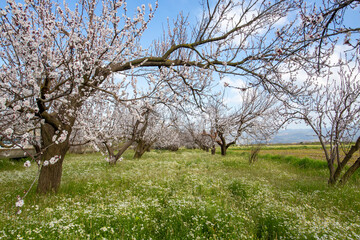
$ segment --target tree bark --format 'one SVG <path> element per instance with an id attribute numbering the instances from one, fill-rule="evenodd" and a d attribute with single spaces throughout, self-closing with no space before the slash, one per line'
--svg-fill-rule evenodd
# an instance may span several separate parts
<path id="1" fill-rule="evenodd" d="M 336 180 L 334 174 L 335 176 L 335 170 L 333 162 L 331 160 L 329 161 L 328 159 L 328 163 L 329 175 L 328 183 L 330 186 L 334 186 L 336 184 Z"/>
<path id="2" fill-rule="evenodd" d="M 355 172 L 360 166 L 360 156 L 356 161 L 345 173 L 340 180 L 340 185 L 342 185 L 346 184 L 349 179 Z"/>
<path id="3" fill-rule="evenodd" d="M 221 155 L 224 156 L 226 155 L 226 151 L 227 149 L 225 144 L 222 144 L 220 145 L 221 149 Z"/>
<path id="4" fill-rule="evenodd" d="M 360 138 L 359 136 L 355 144 L 356 145 L 351 146 L 350 150 L 346 154 L 343 160 L 342 160 L 340 164 L 338 164 L 337 168 L 334 175 L 335 180 L 339 180 L 338 179 L 343 169 L 348 163 L 352 157 L 354 153 L 360 149 Z"/>
<path id="5" fill-rule="evenodd" d="M 136 158 L 138 159 L 142 157 L 145 152 L 150 151 L 151 146 L 156 142 L 154 141 L 150 143 L 146 143 L 145 141 L 141 140 L 142 141 L 138 141 L 138 144 L 135 150 L 135 153 L 133 158 L 135 159 Z"/>
<path id="6" fill-rule="evenodd" d="M 215 155 L 216 151 L 216 148 L 214 144 L 211 149 L 211 154 L 214 155 Z"/>
<path id="7" fill-rule="evenodd" d="M 69 137 L 67 137 L 65 141 L 61 143 L 57 144 L 53 143 L 52 139 L 55 134 L 55 128 L 49 124 L 46 123 L 41 126 L 42 146 L 42 150 L 43 152 L 42 157 L 42 161 L 49 160 L 56 155 L 61 158 L 54 164 L 50 164 L 46 166 L 42 166 L 39 177 L 38 181 L 37 192 L 40 193 L 45 194 L 49 192 L 57 192 L 60 186 L 62 174 L 62 166 L 64 157 L 70 146 L 69 141 Z M 69 128 L 67 129 L 69 136 L 70 134 Z"/>

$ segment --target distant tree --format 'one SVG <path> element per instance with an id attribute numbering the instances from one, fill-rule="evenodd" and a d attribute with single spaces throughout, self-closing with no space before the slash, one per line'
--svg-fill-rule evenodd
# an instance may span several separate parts
<path id="1" fill-rule="evenodd" d="M 209 136 L 213 136 L 215 140 L 221 149 L 221 155 L 225 155 L 228 148 L 236 143 L 241 137 L 252 138 L 258 141 L 269 139 L 282 125 L 285 121 L 281 117 L 279 113 L 279 102 L 272 96 L 265 91 L 262 91 L 257 88 L 251 88 L 253 89 L 241 90 L 240 92 L 241 104 L 231 109 L 225 103 L 223 97 L 213 99 L 209 104 L 206 110 L 210 124 Z"/>
<path id="2" fill-rule="evenodd" d="M 176 130 L 172 126 L 173 122 L 165 117 L 165 113 L 166 109 L 162 108 L 159 106 L 150 107 L 144 116 L 144 121 L 142 121 L 140 125 L 140 129 L 137 134 L 135 140 L 135 151 L 134 158 L 141 158 L 145 152 L 149 151 L 156 143 L 158 147 L 177 146 L 178 148 L 179 140 L 178 135 Z"/>
<path id="3" fill-rule="evenodd" d="M 147 103 L 134 103 L 128 106 L 114 102 L 111 98 L 107 100 L 101 99 L 94 100 L 93 98 L 89 98 L 87 102 L 83 104 L 81 111 L 82 114 L 77 118 L 77 121 L 74 126 L 74 131 L 78 135 L 73 137 L 77 140 L 75 141 L 86 142 L 91 142 L 94 148 L 100 151 L 107 156 L 106 160 L 112 165 L 115 165 L 125 151 L 136 141 L 138 134 L 146 129 L 146 124 L 144 124 L 147 120 L 150 110 Z"/>

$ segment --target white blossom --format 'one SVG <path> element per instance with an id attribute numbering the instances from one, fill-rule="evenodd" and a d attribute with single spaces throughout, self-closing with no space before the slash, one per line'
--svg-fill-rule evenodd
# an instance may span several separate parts
<path id="1" fill-rule="evenodd" d="M 6 134 L 4 135 L 11 136 L 12 135 L 14 131 L 12 130 L 14 129 L 9 128 L 7 129 L 6 129 L 4 133 Z"/>
<path id="2" fill-rule="evenodd" d="M 28 160 L 24 163 L 24 167 L 30 167 L 31 166 L 31 162 Z"/>
<path id="3" fill-rule="evenodd" d="M 17 199 L 19 200 L 15 203 L 16 207 L 22 207 L 24 204 L 24 200 L 20 198 Z"/>
<path id="4" fill-rule="evenodd" d="M 56 155 L 50 159 L 49 162 L 51 164 L 55 164 L 57 162 L 59 162 L 57 161 L 61 158 L 57 155 Z"/>

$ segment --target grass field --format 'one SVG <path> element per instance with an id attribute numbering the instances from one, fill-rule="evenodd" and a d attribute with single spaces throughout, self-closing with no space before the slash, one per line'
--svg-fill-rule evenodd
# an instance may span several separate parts
<path id="1" fill-rule="evenodd" d="M 321 160 L 325 161 L 325 156 L 320 144 L 305 144 L 307 145 L 298 144 L 288 145 L 284 144 L 282 145 L 271 145 L 263 146 L 260 154 L 263 155 L 269 154 L 271 155 L 294 156 L 300 158 L 309 158 L 317 160 Z M 243 146 L 245 147 L 236 147 L 232 148 L 241 152 L 247 152 L 249 151 L 251 147 Z M 350 162 L 348 163 L 353 163 L 356 159 L 360 157 L 360 153 L 358 150 L 353 156 Z M 343 152 L 339 153 L 342 157 L 344 156 Z"/>
<path id="2" fill-rule="evenodd" d="M 16 196 L 29 186 L 36 173 L 35 165 L 26 170 L 21 162 L 15 163 L 0 159 L 0 239 L 188 239 L 360 239 L 360 177 L 357 173 L 346 187 L 340 188 L 327 187 L 327 168 L 323 161 L 269 155 L 265 155 L 252 165 L 248 163 L 247 154 L 236 149 L 230 149 L 227 156 L 214 155 L 196 150 L 181 150 L 177 152 L 155 151 L 147 153 L 139 160 L 133 160 L 131 151 L 125 154 L 125 160 L 113 167 L 108 165 L 100 154 L 66 155 L 60 193 L 43 196 L 36 195 L 34 188 L 26 198 L 22 214 L 16 215 Z"/>

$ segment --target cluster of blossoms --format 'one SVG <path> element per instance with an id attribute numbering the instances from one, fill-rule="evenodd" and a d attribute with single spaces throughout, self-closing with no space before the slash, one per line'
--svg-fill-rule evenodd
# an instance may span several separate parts
<path id="1" fill-rule="evenodd" d="M 19 196 L 17 196 L 18 201 L 15 203 L 15 205 L 18 209 L 17 214 L 20 214 L 21 213 L 21 209 L 20 209 L 24 204 L 24 200 Z"/>
<path id="2" fill-rule="evenodd" d="M 31 166 L 31 162 L 28 160 L 24 163 L 24 167 L 30 167 Z"/>
<path id="3" fill-rule="evenodd" d="M 53 143 L 54 141 L 56 145 L 57 144 L 65 142 L 65 139 L 66 141 L 68 135 L 68 131 L 64 130 L 63 130 L 60 135 L 61 136 L 55 135 L 53 137 Z"/>
<path id="4" fill-rule="evenodd" d="M 5 130 L 4 133 L 7 137 L 11 137 L 11 136 L 13 133 L 14 132 L 13 129 L 9 128 Z"/>
<path id="5" fill-rule="evenodd" d="M 43 164 L 43 166 L 48 166 L 50 164 L 52 165 L 59 161 L 60 157 L 59 155 L 57 155 L 53 156 L 50 160 L 45 160 Z"/>

